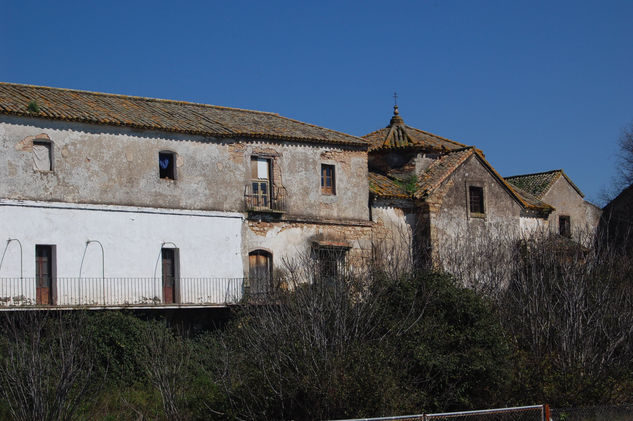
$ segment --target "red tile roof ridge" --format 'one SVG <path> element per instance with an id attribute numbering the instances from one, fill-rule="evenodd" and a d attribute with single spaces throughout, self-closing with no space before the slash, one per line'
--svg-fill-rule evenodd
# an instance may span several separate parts
<path id="1" fill-rule="evenodd" d="M 470 147 L 470 146 L 445 137 L 434 134 L 435 133 L 428 132 L 424 130 L 409 126 L 405 124 L 405 126 L 409 129 L 410 129 L 423 133 L 427 135 L 432 136 L 445 141 L 458 145 L 465 147 Z"/>
<path id="2" fill-rule="evenodd" d="M 49 86 L 3 82 L 0 81 L 0 85 L 24 87 L 42 89 L 47 89 L 64 92 L 73 93 L 87 94 L 106 97 L 111 97 L 149 102 L 159 102 L 175 104 L 198 106 L 200 107 L 221 109 L 233 111 L 271 115 L 291 120 L 291 119 L 272 112 L 231 107 L 202 103 L 180 100 L 165 99 L 159 98 L 120 94 L 93 91 L 77 89 L 53 87 Z M 308 124 L 303 122 L 299 123 Z M 348 136 L 352 135 L 346 134 Z"/>
<path id="3" fill-rule="evenodd" d="M 559 172 L 562 173 L 564 172 L 563 169 L 556 169 L 552 170 L 545 171 L 530 173 L 520 174 L 509 176 L 503 177 L 507 179 L 510 178 L 526 177 L 527 176 L 541 175 Z"/>

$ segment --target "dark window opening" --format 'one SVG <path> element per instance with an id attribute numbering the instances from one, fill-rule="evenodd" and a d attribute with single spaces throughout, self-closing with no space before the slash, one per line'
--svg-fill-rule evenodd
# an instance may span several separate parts
<path id="1" fill-rule="evenodd" d="M 163 302 L 167 304 L 178 303 L 178 284 L 179 260 L 178 249 L 172 248 L 161 248 L 162 272 L 162 280 Z"/>
<path id="2" fill-rule="evenodd" d="M 321 190 L 322 194 L 334 195 L 336 194 L 335 183 L 335 166 L 333 165 L 321 164 Z"/>
<path id="3" fill-rule="evenodd" d="M 52 147 L 52 143 L 45 141 L 33 141 L 33 159 L 34 169 L 38 171 L 53 171 Z"/>
<path id="4" fill-rule="evenodd" d="M 345 273 L 347 248 L 343 247 L 338 247 L 316 246 L 314 251 L 317 267 L 317 275 L 320 280 L 335 280 L 344 275 Z"/>
<path id="5" fill-rule="evenodd" d="M 263 250 L 257 250 L 249 253 L 249 281 L 251 294 L 265 294 L 271 289 L 273 280 L 272 277 L 273 273 L 272 254 Z"/>
<path id="6" fill-rule="evenodd" d="M 559 234 L 564 237 L 571 238 L 571 229 L 570 216 L 561 215 L 560 217 L 559 215 Z"/>
<path id="7" fill-rule="evenodd" d="M 50 245 L 36 245 L 35 253 L 36 255 L 36 304 L 41 305 L 54 305 L 55 271 L 55 247 Z"/>
<path id="8" fill-rule="evenodd" d="M 471 214 L 485 214 L 484 203 L 484 192 L 482 187 L 469 186 L 469 206 Z"/>
<path id="9" fill-rule="evenodd" d="M 165 179 L 176 180 L 176 164 L 175 166 L 176 155 L 171 152 L 159 152 L 159 175 L 161 179 Z"/>

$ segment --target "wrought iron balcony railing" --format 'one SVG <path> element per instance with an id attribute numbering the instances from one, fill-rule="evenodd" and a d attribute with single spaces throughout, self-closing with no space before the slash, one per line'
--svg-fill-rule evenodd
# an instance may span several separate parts
<path id="1" fill-rule="evenodd" d="M 244 192 L 245 206 L 247 211 L 264 212 L 284 212 L 286 209 L 286 205 L 285 201 L 286 197 L 286 190 L 284 187 L 270 186 L 267 181 L 255 181 L 246 185 Z"/>
<path id="2" fill-rule="evenodd" d="M 244 293 L 244 278 L 176 278 L 174 291 L 164 294 L 162 278 L 156 278 L 54 278 L 50 289 L 44 291 L 36 286 L 36 278 L 0 278 L 0 308 L 15 307 L 43 307 L 48 306 L 71 307 L 114 307 L 129 306 L 133 307 L 193 305 L 200 306 L 221 306 L 239 303 Z"/>

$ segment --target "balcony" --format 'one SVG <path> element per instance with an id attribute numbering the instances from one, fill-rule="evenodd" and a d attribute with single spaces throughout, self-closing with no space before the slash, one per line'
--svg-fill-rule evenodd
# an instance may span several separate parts
<path id="1" fill-rule="evenodd" d="M 163 308 L 186 307 L 223 307 L 238 303 L 244 297 L 244 278 L 180 278 L 176 280 L 174 290 L 166 291 L 161 277 L 156 278 L 55 278 L 51 289 L 36 287 L 36 278 L 0 278 L 0 311 L 21 308 Z"/>
<path id="2" fill-rule="evenodd" d="M 286 190 L 284 187 L 270 186 L 267 181 L 255 181 L 246 185 L 244 192 L 245 207 L 248 212 L 273 213 L 283 214 L 286 209 L 286 205 L 285 201 L 286 197 Z"/>

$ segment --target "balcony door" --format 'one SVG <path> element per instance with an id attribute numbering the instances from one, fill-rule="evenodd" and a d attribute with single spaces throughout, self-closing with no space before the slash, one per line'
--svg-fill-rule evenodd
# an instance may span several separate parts
<path id="1" fill-rule="evenodd" d="M 168 304 L 173 304 L 178 302 L 179 294 L 178 288 L 179 284 L 178 279 L 178 249 L 172 248 L 162 248 L 161 252 L 162 262 L 162 279 L 163 303 Z"/>
<path id="2" fill-rule="evenodd" d="M 269 159 L 257 157 L 251 157 L 251 179 L 252 199 L 253 201 L 252 206 L 256 208 L 271 208 L 271 160 Z"/>
<path id="3" fill-rule="evenodd" d="M 36 304 L 41 305 L 54 305 L 54 297 L 53 293 L 54 285 L 55 253 L 54 246 L 48 245 L 36 245 L 36 249 L 35 251 L 36 257 L 35 261 L 36 265 Z"/>

